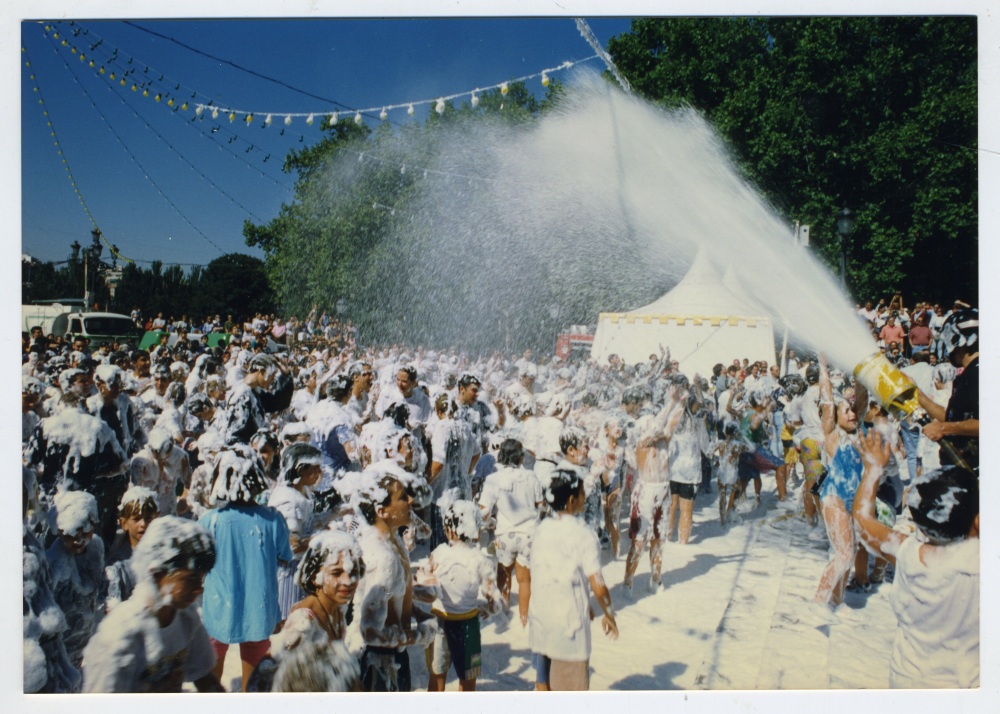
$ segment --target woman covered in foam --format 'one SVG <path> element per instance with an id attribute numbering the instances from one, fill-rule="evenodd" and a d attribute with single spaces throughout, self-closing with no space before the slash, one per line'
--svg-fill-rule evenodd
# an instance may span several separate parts
<path id="1" fill-rule="evenodd" d="M 345 610 L 352 600 L 365 570 L 360 545 L 352 535 L 337 529 L 328 529 L 318 533 L 311 538 L 295 572 L 295 581 L 306 596 L 293 606 L 278 637 L 274 639 L 273 653 L 277 664 L 271 691 L 279 692 L 302 691 L 358 691 L 360 687 L 360 670 L 357 659 L 350 654 L 343 641 L 346 631 Z"/>
<path id="2" fill-rule="evenodd" d="M 979 604 L 980 568 L 978 475 L 954 465 L 930 472 L 912 483 L 906 502 L 917 531 L 909 537 L 882 524 L 875 515 L 875 495 L 881 475 L 891 452 L 875 429 L 859 441 L 864 461 L 864 477 L 854 500 L 853 511 L 865 547 L 895 564 L 896 574 L 889 600 L 898 622 L 890 663 L 889 685 L 894 688 L 979 687 L 980 683 L 979 646 Z"/>

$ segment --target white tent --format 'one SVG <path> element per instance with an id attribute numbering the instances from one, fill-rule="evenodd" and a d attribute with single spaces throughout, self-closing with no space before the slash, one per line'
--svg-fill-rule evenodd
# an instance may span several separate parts
<path id="1" fill-rule="evenodd" d="M 610 355 L 617 354 L 627 365 L 648 361 L 650 354 L 659 354 L 661 346 L 669 349 L 673 360 L 678 360 L 680 371 L 689 376 L 696 373 L 708 378 L 715 363 L 729 364 L 736 358 L 747 358 L 751 361 L 766 360 L 770 365 L 776 361 L 772 321 L 754 300 L 750 299 L 734 280 L 729 282 L 743 294 L 738 296 L 724 284 L 703 252 L 699 252 L 687 275 L 669 292 L 652 303 L 628 312 L 600 314 L 591 355 L 600 362 L 607 362 Z"/>

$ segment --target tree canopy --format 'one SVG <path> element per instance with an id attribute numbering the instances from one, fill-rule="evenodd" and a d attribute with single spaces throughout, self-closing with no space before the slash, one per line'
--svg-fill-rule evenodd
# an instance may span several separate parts
<path id="1" fill-rule="evenodd" d="M 812 226 L 812 242 L 832 267 L 838 264 L 837 212 L 847 206 L 857 220 L 848 247 L 848 285 L 860 300 L 901 290 L 917 298 L 974 300 L 978 291 L 977 90 L 977 27 L 975 17 L 817 18 L 663 18 L 634 20 L 630 32 L 610 40 L 608 49 L 618 67 L 639 94 L 668 106 L 687 104 L 701 111 L 732 146 L 747 177 L 789 218 Z"/>

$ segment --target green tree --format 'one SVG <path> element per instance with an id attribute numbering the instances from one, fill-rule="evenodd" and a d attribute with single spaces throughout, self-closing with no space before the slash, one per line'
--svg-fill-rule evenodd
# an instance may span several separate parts
<path id="1" fill-rule="evenodd" d="M 689 105 L 701 110 L 733 147 L 743 171 L 788 218 L 812 225 L 815 247 L 830 266 L 838 265 L 837 212 L 846 205 L 854 211 L 858 222 L 849 247 L 848 283 L 860 300 L 901 289 L 918 298 L 945 299 L 958 296 L 974 300 L 977 292 L 977 46 L 975 17 L 904 17 L 826 18 L 681 18 L 633 20 L 631 31 L 608 42 L 616 65 L 640 94 L 668 106 Z"/>

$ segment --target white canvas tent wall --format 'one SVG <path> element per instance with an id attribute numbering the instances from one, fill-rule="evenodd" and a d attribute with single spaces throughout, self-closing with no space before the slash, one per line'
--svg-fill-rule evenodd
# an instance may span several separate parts
<path id="1" fill-rule="evenodd" d="M 650 354 L 659 354 L 661 345 L 668 348 L 684 374 L 692 376 L 696 373 L 708 378 L 715 363 L 729 364 L 736 358 L 747 358 L 751 361 L 766 360 L 770 365 L 776 361 L 772 321 L 755 303 L 739 297 L 726 287 L 703 253 L 699 253 L 687 274 L 672 290 L 652 303 L 628 312 L 600 313 L 591 355 L 600 362 L 605 364 L 611 354 L 617 354 L 627 365 L 648 361 Z"/>

